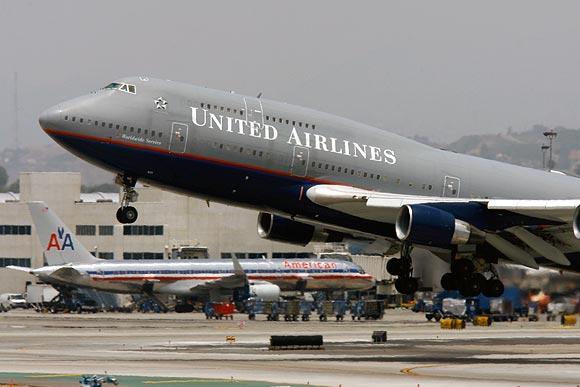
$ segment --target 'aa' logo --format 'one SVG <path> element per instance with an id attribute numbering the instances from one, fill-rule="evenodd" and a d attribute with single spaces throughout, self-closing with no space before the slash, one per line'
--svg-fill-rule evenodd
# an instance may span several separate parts
<path id="1" fill-rule="evenodd" d="M 52 233 L 49 240 L 48 245 L 46 250 L 48 251 L 55 248 L 62 251 L 69 247 L 70 250 L 74 250 L 74 247 L 70 233 L 64 233 L 64 228 L 60 227 L 57 229 L 57 233 Z"/>

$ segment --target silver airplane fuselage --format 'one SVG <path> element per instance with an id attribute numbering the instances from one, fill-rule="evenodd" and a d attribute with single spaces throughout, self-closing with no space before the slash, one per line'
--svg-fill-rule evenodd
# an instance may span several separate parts
<path id="1" fill-rule="evenodd" d="M 577 178 L 483 159 L 433 148 L 383 130 L 333 115 L 283 103 L 174 82 L 142 77 L 128 77 L 88 95 L 62 103 L 43 112 L 39 121 L 46 133 L 68 150 L 89 162 L 116 173 L 130 176 L 152 185 L 204 199 L 265 211 L 300 220 L 396 241 L 395 222 L 398 211 L 368 212 L 358 217 L 315 204 L 305 194 L 310 187 L 321 184 L 351 186 L 367 190 L 409 195 L 456 198 L 572 199 L 580 197 L 580 185 Z M 566 269 L 580 270 L 580 257 L 571 257 L 572 265 Z"/>
<path id="2" fill-rule="evenodd" d="M 42 280 L 63 285 L 90 288 L 116 293 L 141 294 L 146 284 L 152 284 L 151 292 L 159 294 L 169 294 L 183 296 L 199 295 L 198 288 L 234 274 L 234 266 L 230 260 L 193 260 L 191 261 L 170 262 L 156 261 L 113 261 L 90 264 L 70 264 L 63 266 L 47 266 L 30 271 Z M 296 259 L 288 260 L 281 259 L 277 260 L 244 260 L 240 262 L 249 283 L 269 283 L 277 286 L 283 291 L 292 291 L 298 288 L 302 291 L 328 291 L 341 290 L 345 291 L 366 290 L 374 286 L 374 278 L 362 270 L 360 266 L 348 261 L 311 259 Z M 79 272 L 78 276 L 64 276 L 54 275 L 60 268 L 69 268 Z"/>

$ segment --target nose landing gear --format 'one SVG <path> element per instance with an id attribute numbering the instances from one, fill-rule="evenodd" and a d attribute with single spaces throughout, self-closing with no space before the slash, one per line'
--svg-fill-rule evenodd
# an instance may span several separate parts
<path id="1" fill-rule="evenodd" d="M 418 290 L 418 282 L 417 278 L 412 277 L 412 259 L 410 255 L 411 250 L 411 246 L 407 244 L 403 244 L 401 250 L 401 258 L 392 258 L 387 263 L 387 271 L 392 275 L 399 276 L 395 281 L 395 288 L 400 294 L 412 295 Z"/>
<path id="2" fill-rule="evenodd" d="M 138 195 L 134 188 L 136 183 L 136 179 L 134 178 L 123 175 L 118 175 L 115 181 L 122 186 L 122 196 L 121 207 L 117 210 L 116 217 L 119 222 L 123 224 L 131 224 L 135 222 L 138 217 L 138 213 L 137 209 L 129 204 L 137 201 Z"/>

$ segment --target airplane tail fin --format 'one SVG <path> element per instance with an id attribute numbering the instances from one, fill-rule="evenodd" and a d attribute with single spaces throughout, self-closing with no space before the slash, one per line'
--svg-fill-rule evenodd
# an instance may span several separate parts
<path id="1" fill-rule="evenodd" d="M 96 258 L 78 241 L 73 233 L 68 228 L 44 202 L 29 202 L 28 205 L 31 216 L 34 223 L 39 240 L 44 252 L 44 255 L 49 265 L 62 265 L 72 263 L 94 263 L 102 260 Z"/>

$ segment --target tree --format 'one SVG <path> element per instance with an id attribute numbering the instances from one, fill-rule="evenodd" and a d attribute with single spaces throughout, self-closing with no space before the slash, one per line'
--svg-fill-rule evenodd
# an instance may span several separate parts
<path id="1" fill-rule="evenodd" d="M 0 166 L 0 190 L 4 188 L 8 182 L 8 175 L 5 168 L 2 166 Z"/>

